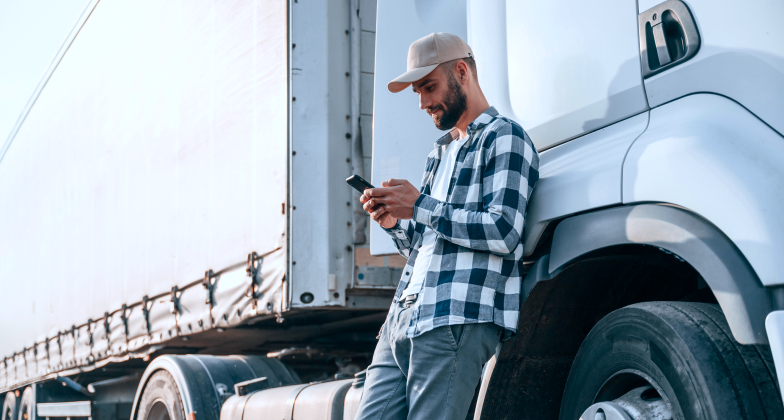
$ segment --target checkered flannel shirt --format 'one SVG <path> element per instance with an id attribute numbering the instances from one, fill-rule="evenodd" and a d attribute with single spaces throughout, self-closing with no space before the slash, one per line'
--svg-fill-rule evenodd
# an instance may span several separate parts
<path id="1" fill-rule="evenodd" d="M 400 220 L 392 229 L 385 229 L 392 237 L 399 253 L 408 259 L 395 296 L 396 303 L 410 280 L 426 226 L 434 230 L 437 238 L 422 290 L 414 307 L 406 336 L 412 338 L 440 326 L 491 322 L 504 329 L 502 339 L 508 339 L 516 333 L 519 314 L 523 249 L 523 228 L 528 200 L 538 179 L 539 157 L 530 139 L 520 125 L 500 115 L 491 106 L 468 126 L 469 138 L 459 151 L 448 189 L 446 203 L 429 196 L 440 160 L 454 136 L 452 131 L 439 139 L 427 159 L 419 198 L 415 204 L 412 220 Z"/>

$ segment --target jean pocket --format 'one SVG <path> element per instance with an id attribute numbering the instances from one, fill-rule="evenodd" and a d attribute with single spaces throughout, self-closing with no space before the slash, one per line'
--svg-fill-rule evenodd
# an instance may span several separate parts
<path id="1" fill-rule="evenodd" d="M 461 324 L 459 325 L 450 325 L 445 328 L 449 337 L 451 344 L 454 350 L 458 350 L 460 346 L 464 333 L 466 325 Z"/>

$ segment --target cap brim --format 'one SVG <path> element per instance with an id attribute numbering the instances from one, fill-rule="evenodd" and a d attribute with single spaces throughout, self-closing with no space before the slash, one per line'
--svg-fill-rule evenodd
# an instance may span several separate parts
<path id="1" fill-rule="evenodd" d="M 397 93 L 405 89 L 414 82 L 419 80 L 431 73 L 439 65 L 438 63 L 431 65 L 413 69 L 405 73 L 388 83 L 388 90 L 393 93 Z"/>

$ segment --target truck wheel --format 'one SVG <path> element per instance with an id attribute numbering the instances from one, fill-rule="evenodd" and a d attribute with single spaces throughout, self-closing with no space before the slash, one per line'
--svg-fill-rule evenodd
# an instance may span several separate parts
<path id="1" fill-rule="evenodd" d="M 580 347 L 570 371 L 561 405 L 560 420 L 578 420 L 584 412 L 597 413 L 622 407 L 631 419 L 682 419 L 694 420 L 749 419 L 784 419 L 784 412 L 769 348 L 765 346 L 741 345 L 735 341 L 724 316 L 718 305 L 683 302 L 646 302 L 632 305 L 612 312 L 596 324 Z"/>
<path id="2" fill-rule="evenodd" d="M 20 402 L 18 409 L 17 420 L 36 420 L 35 409 L 36 407 L 34 390 L 28 386 L 24 391 L 21 397 Z"/>
<path id="3" fill-rule="evenodd" d="M 11 392 L 6 393 L 2 410 L 2 416 L 0 416 L 0 419 L 5 420 L 17 420 L 18 414 L 17 407 L 18 409 L 18 399 L 14 391 L 9 391 Z"/>
<path id="4" fill-rule="evenodd" d="M 138 412 L 138 420 L 185 420 L 185 416 L 182 399 L 174 379 L 168 372 L 162 370 L 155 373 L 151 376 L 144 389 Z"/>

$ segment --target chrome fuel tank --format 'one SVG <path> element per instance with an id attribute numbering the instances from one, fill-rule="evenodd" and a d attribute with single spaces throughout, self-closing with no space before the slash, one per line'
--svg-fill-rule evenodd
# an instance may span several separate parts
<path id="1" fill-rule="evenodd" d="M 229 398 L 223 405 L 220 416 L 220 420 L 257 420 L 264 419 L 309 420 L 336 420 L 353 419 L 358 407 L 362 392 L 362 384 L 364 380 L 364 372 L 360 372 L 357 379 L 338 380 L 273 388 L 256 391 L 243 395 L 237 394 Z"/>

